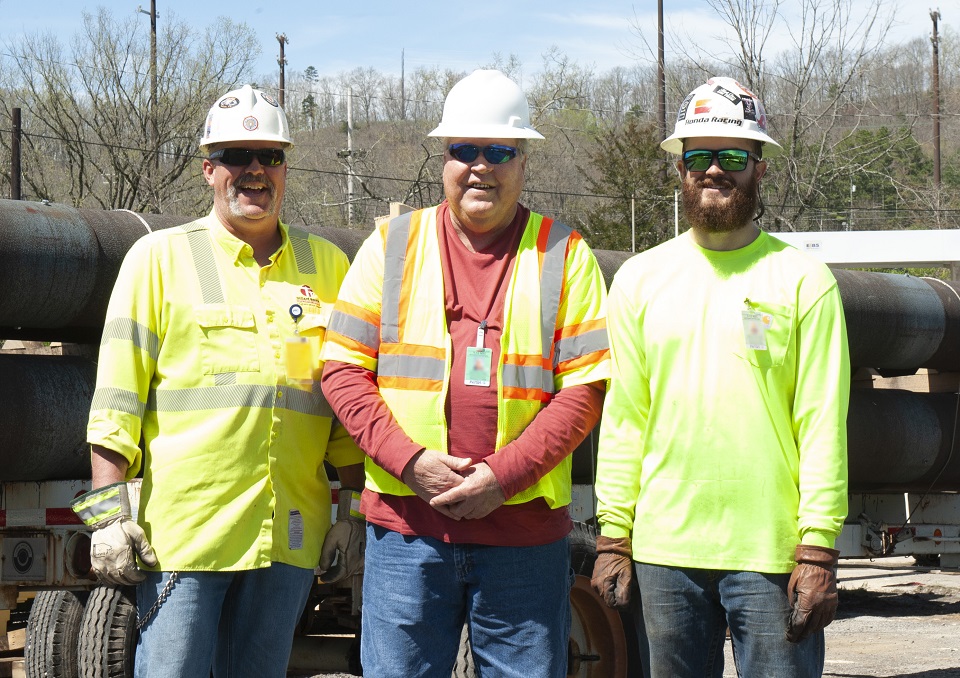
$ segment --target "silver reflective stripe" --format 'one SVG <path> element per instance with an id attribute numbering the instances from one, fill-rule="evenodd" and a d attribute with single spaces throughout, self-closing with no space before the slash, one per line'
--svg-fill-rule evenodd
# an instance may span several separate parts
<path id="1" fill-rule="evenodd" d="M 235 372 L 225 372 L 223 373 L 215 373 L 213 376 L 214 384 L 218 386 L 225 386 L 237 384 L 237 376 Z"/>
<path id="2" fill-rule="evenodd" d="M 294 253 L 298 272 L 305 275 L 312 275 L 317 273 L 316 264 L 313 255 L 313 251 L 309 241 L 309 235 L 305 232 L 298 229 L 290 228 L 288 230 L 289 240 Z"/>
<path id="3" fill-rule="evenodd" d="M 415 378 L 441 381 L 445 380 L 445 360 L 423 356 L 385 354 L 380 353 L 377 371 L 378 377 L 392 377 Z"/>
<path id="4" fill-rule="evenodd" d="M 549 385 L 548 392 L 553 392 L 553 373 L 538 366 L 523 366 L 511 364 L 503 364 L 501 382 L 504 387 L 510 387 L 526 389 L 543 389 L 544 385 Z"/>
<path id="5" fill-rule="evenodd" d="M 105 324 L 100 345 L 106 344 L 109 339 L 117 339 L 125 341 L 129 341 L 142 351 L 146 352 L 155 362 L 159 352 L 159 340 L 157 335 L 146 326 L 129 318 L 116 318 Z"/>
<path id="6" fill-rule="evenodd" d="M 189 224 L 182 227 L 187 232 L 195 269 L 199 282 L 204 303 L 224 303 L 225 299 L 210 239 L 210 235 L 207 229 L 198 227 L 188 228 Z"/>
<path id="7" fill-rule="evenodd" d="M 543 260 L 540 283 L 541 301 L 541 330 L 542 354 L 545 362 L 550 360 L 554 335 L 556 327 L 565 268 L 566 248 L 572 229 L 561 223 L 553 222 L 549 233 Z M 554 392 L 553 374 L 545 371 L 543 375 L 543 391 L 550 393 Z"/>
<path id="8" fill-rule="evenodd" d="M 331 315 L 327 330 L 341 334 L 375 351 L 379 346 L 379 336 L 380 328 L 366 321 L 346 313 L 335 310 Z"/>
<path id="9" fill-rule="evenodd" d="M 164 389 L 157 391 L 152 391 L 147 405 L 148 409 L 159 412 L 181 412 L 245 407 L 258 408 L 270 408 L 274 407 L 313 416 L 332 416 L 330 408 L 320 393 L 302 391 L 294 387 L 248 384 L 237 385 L 206 387 L 186 389 Z"/>
<path id="10" fill-rule="evenodd" d="M 124 502 L 126 491 L 124 482 L 112 484 L 87 493 L 74 500 L 70 505 L 75 514 L 88 526 L 94 526 L 102 521 L 124 513 Z"/>
<path id="11" fill-rule="evenodd" d="M 94 393 L 91 404 L 91 410 L 111 410 L 125 412 L 142 419 L 146 405 L 139 401 L 138 394 L 128 390 L 116 388 L 97 388 Z"/>
<path id="12" fill-rule="evenodd" d="M 399 343 L 399 321 L 402 278 L 412 213 L 406 213 L 391 220 L 388 225 L 385 249 L 381 314 L 381 341 L 385 343 Z"/>
<path id="13" fill-rule="evenodd" d="M 557 349 L 554 358 L 554 368 L 560 363 L 580 357 L 596 351 L 601 351 L 609 348 L 607 330 L 603 328 L 587 332 L 580 335 L 568 337 L 557 342 Z"/>

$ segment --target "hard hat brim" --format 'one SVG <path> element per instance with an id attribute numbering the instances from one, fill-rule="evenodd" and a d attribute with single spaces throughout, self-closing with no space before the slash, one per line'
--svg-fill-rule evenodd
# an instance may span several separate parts
<path id="1" fill-rule="evenodd" d="M 527 139 L 545 139 L 542 135 L 530 126 L 513 127 L 508 125 L 451 124 L 442 122 L 429 133 L 427 137 L 452 138 Z"/>
<path id="2" fill-rule="evenodd" d="M 728 126 L 711 128 L 710 126 L 704 125 L 695 131 L 691 130 L 680 133 L 675 133 L 663 141 L 660 146 L 664 151 L 680 156 L 683 152 L 683 143 L 685 139 L 700 138 L 714 138 L 718 137 L 741 138 L 759 141 L 763 144 L 762 153 L 762 158 L 771 158 L 779 156 L 784 152 L 782 146 L 766 134 L 745 130 L 739 130 L 733 133 Z"/>

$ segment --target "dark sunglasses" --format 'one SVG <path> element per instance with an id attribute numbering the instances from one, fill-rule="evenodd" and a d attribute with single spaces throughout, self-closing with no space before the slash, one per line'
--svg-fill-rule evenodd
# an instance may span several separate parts
<path id="1" fill-rule="evenodd" d="M 518 155 L 518 150 L 516 147 L 494 144 L 481 147 L 474 144 L 464 143 L 458 143 L 449 145 L 448 150 L 451 156 L 457 160 L 464 163 L 473 163 L 481 153 L 488 162 L 495 165 L 502 164 L 508 162 Z"/>
<path id="2" fill-rule="evenodd" d="M 281 166 L 285 161 L 285 152 L 281 149 L 259 149 L 255 150 L 239 148 L 222 148 L 214 151 L 209 154 L 208 158 L 212 160 L 218 160 L 226 166 L 245 167 L 252 163 L 255 156 L 262 166 L 273 167 Z"/>
<path id="3" fill-rule="evenodd" d="M 745 170 L 749 157 L 759 162 L 761 158 L 757 155 L 748 151 L 739 149 L 711 150 L 696 149 L 683 152 L 682 161 L 688 171 L 701 172 L 708 171 L 715 158 L 723 171 L 740 171 Z"/>

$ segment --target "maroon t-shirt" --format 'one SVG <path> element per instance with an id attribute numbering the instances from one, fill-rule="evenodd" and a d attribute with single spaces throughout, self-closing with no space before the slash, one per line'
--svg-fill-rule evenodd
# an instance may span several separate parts
<path id="1" fill-rule="evenodd" d="M 603 398 L 603 382 L 562 389 L 518 438 L 495 453 L 497 426 L 497 379 L 505 297 L 519 241 L 530 211 L 519 205 L 515 219 L 493 245 L 475 253 L 462 244 L 450 219 L 446 201 L 438 209 L 438 231 L 444 279 L 446 316 L 452 343 L 452 362 L 446 409 L 449 454 L 487 463 L 508 498 L 533 484 L 571 452 L 599 420 Z M 397 496 L 364 491 L 361 505 L 367 520 L 403 534 L 433 537 L 451 543 L 472 543 L 509 546 L 526 546 L 550 543 L 566 535 L 572 527 L 567 508 L 550 509 L 543 499 L 500 507 L 481 519 L 456 521 L 441 514 L 417 496 Z M 377 390 L 375 375 L 364 368 L 339 362 L 326 363 L 322 383 L 325 396 L 346 429 L 373 460 L 397 478 L 413 456 L 423 449 L 402 431 Z M 470 386 L 463 383 L 467 348 L 476 345 L 478 326 L 486 320 L 483 345 L 492 351 L 490 386 Z"/>

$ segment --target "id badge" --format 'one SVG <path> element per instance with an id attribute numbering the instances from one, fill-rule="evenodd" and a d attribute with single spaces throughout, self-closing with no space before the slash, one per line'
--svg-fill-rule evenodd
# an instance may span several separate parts
<path id="1" fill-rule="evenodd" d="M 742 315 L 743 327 L 745 342 L 748 349 L 759 350 L 767 350 L 766 336 L 766 331 L 770 326 L 772 322 L 772 317 L 770 314 L 752 310 L 743 310 Z"/>
<path id="2" fill-rule="evenodd" d="M 466 361 L 464 375 L 464 384 L 470 386 L 479 386 L 486 387 L 490 386 L 490 373 L 492 361 L 492 349 L 486 348 L 468 347 L 466 353 Z"/>
<path id="3" fill-rule="evenodd" d="M 286 344 L 286 358 L 285 365 L 287 378 L 294 382 L 305 384 L 312 382 L 314 377 L 314 366 L 315 358 L 312 343 L 305 337 L 295 336 L 287 339 Z"/>

